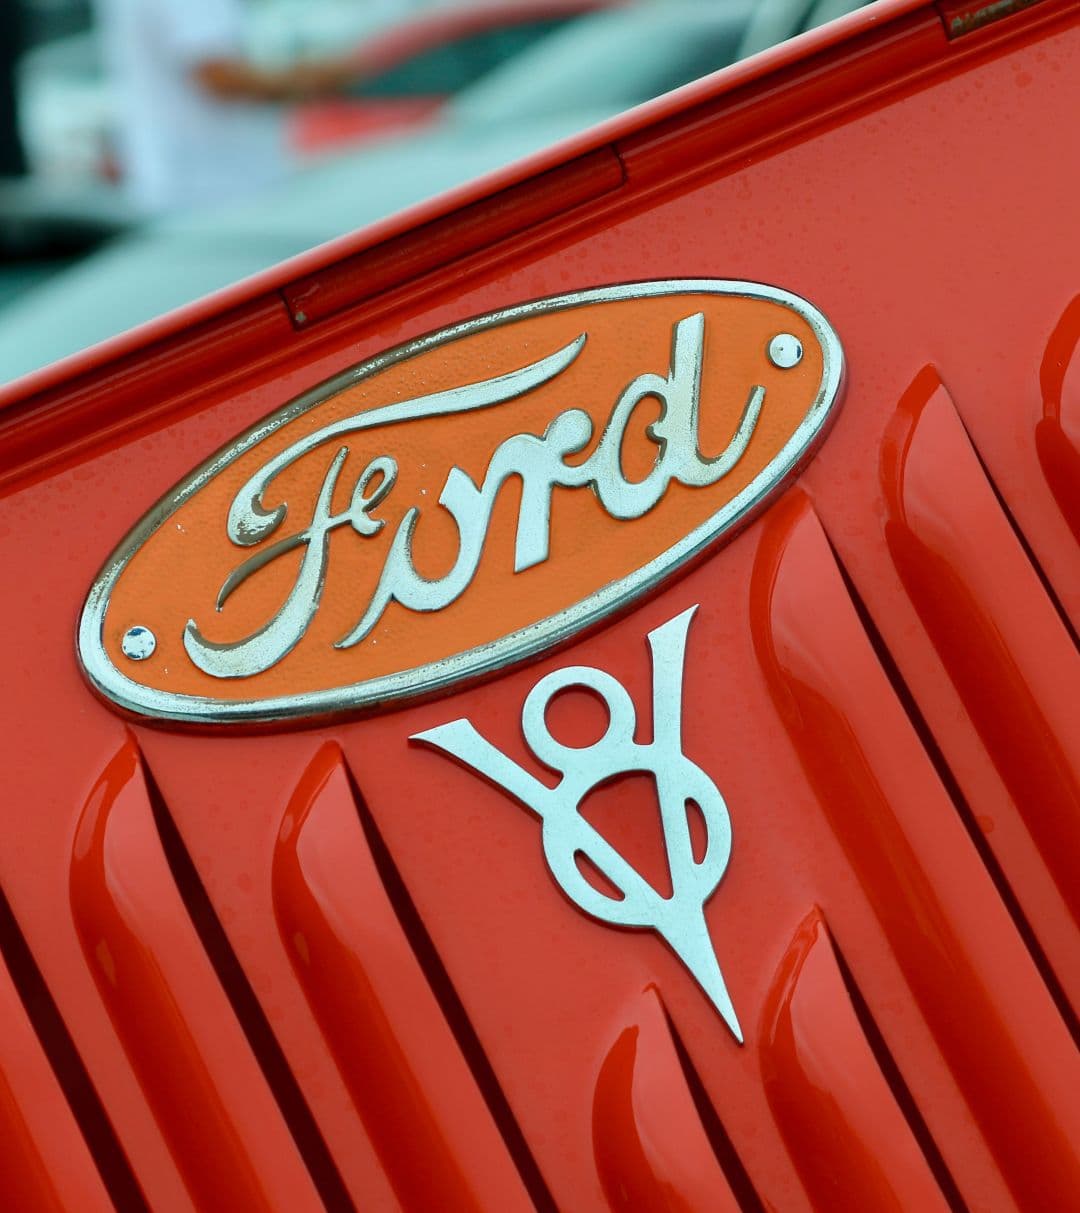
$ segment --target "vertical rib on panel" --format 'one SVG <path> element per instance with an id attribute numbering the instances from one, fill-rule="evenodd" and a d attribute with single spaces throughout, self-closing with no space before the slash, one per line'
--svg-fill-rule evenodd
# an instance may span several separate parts
<path id="1" fill-rule="evenodd" d="M 816 909 L 803 921 L 779 967 L 762 1016 L 761 1045 L 765 1090 L 778 1125 L 816 1208 L 872 1209 L 884 1213 L 948 1213 L 948 1205 L 879 1066 L 853 1008 L 820 911 Z"/>
<path id="2" fill-rule="evenodd" d="M 796 496 L 774 511 L 763 537 L 754 577 L 756 648 L 766 681 L 812 787 L 871 904 L 918 1005 L 1020 1206 L 1034 1210 L 1080 1202 L 1080 1064 L 1072 1041 L 873 653 L 819 523 L 803 498 Z"/>
<path id="3" fill-rule="evenodd" d="M 737 1213 L 760 1205 L 740 1202 L 712 1147 L 686 1080 L 658 993 L 650 987 L 627 1014 L 626 1021 L 604 1059 L 597 1078 L 593 1106 L 593 1143 L 598 1172 L 613 1213 Z"/>
<path id="4" fill-rule="evenodd" d="M 304 991 L 397 1196 L 405 1208 L 420 1213 L 431 1209 L 523 1211 L 531 1208 L 530 1201 L 393 908 L 366 842 L 341 752 L 328 745 L 317 754 L 289 804 L 278 839 L 273 868 L 274 907 L 281 935 Z"/>
<path id="5" fill-rule="evenodd" d="M 191 923 L 170 872 L 155 825 L 137 748 L 130 739 L 119 751 L 94 788 L 80 817 L 73 848 L 70 887 L 73 914 L 85 955 L 121 1041 L 195 1202 L 202 1210 L 278 1210 L 296 1213 L 322 1206 Z"/>

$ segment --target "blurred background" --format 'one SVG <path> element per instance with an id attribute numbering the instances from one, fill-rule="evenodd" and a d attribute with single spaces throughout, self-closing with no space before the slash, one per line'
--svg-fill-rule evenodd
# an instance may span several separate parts
<path id="1" fill-rule="evenodd" d="M 510 162 L 619 112 L 852 11 L 862 0 L 0 0 L 0 383 L 40 367 L 323 242 Z"/>

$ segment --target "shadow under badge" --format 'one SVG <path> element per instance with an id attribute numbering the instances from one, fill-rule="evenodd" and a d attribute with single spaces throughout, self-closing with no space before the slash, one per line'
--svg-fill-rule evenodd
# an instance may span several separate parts
<path id="1" fill-rule="evenodd" d="M 653 679 L 653 739 L 644 745 L 635 741 L 636 711 L 627 689 L 610 673 L 588 666 L 565 667 L 542 678 L 525 699 L 521 722 L 524 738 L 538 761 L 562 776 L 551 789 L 488 741 L 464 718 L 414 735 L 411 740 L 439 749 L 508 792 L 541 819 L 543 850 L 550 871 L 567 896 L 586 913 L 612 926 L 655 930 L 694 976 L 740 1044 L 744 1039 L 708 931 L 703 908 L 724 875 L 731 853 L 731 825 L 727 806 L 712 778 L 682 752 L 682 696 L 687 637 L 696 605 L 648 633 Z M 643 771 L 654 775 L 673 892 L 663 897 L 578 811 L 592 790 L 622 774 Z M 550 735 L 545 711 L 556 694 L 579 687 L 592 692 L 605 703 L 609 719 L 604 735 L 591 746 L 565 746 Z M 698 804 L 707 829 L 705 854 L 699 863 L 694 857 L 687 810 L 688 801 Z M 593 888 L 577 866 L 576 855 L 582 854 L 621 892 L 621 899 Z"/>

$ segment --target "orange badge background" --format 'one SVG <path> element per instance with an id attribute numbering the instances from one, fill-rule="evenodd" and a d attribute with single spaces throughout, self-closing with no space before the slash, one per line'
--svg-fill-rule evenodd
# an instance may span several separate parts
<path id="1" fill-rule="evenodd" d="M 822 383 L 823 353 L 807 321 L 781 304 L 735 296 L 687 294 L 594 303 L 499 324 L 409 357 L 314 407 L 250 449 L 175 511 L 134 555 L 113 589 L 103 628 L 106 651 L 116 668 L 144 685 L 167 692 L 229 700 L 261 699 L 340 687 L 418 667 L 482 646 L 563 610 L 657 557 L 724 506 L 775 458 L 806 415 Z M 549 560 L 519 574 L 512 572 L 520 485 L 514 477 L 501 489 L 478 573 L 461 598 L 440 612 L 418 614 L 392 603 L 369 636 L 350 650 L 332 646 L 356 624 L 373 593 L 396 526 L 410 505 L 422 508 L 414 540 L 418 571 L 432 579 L 450 570 L 457 551 L 457 527 L 437 502 L 451 465 L 458 465 L 480 484 L 497 444 L 516 432 L 541 435 L 554 416 L 570 407 L 584 408 L 594 420 L 594 438 L 581 460 L 593 449 L 622 390 L 642 372 L 668 374 L 674 325 L 699 310 L 706 316 L 699 447 L 706 459 L 724 448 L 733 434 L 753 384 L 766 387 L 765 404 L 749 448 L 733 472 L 712 487 L 691 489 L 673 482 L 654 511 L 635 521 L 612 520 L 589 489 L 554 490 Z M 373 515 L 387 523 L 375 537 L 362 538 L 346 526 L 332 533 L 323 600 L 302 641 L 275 668 L 247 678 L 216 679 L 193 667 L 181 643 L 186 622 L 193 617 L 204 636 L 217 642 L 238 641 L 263 626 L 283 603 L 295 580 L 302 548 L 271 563 L 236 590 L 219 615 L 213 605 L 226 576 L 256 550 L 305 528 L 331 460 L 343 444 L 351 448 L 335 492 L 334 511 L 346 508 L 356 479 L 371 458 L 388 453 L 398 462 L 398 482 Z M 239 549 L 226 536 L 226 517 L 235 493 L 260 466 L 307 433 L 363 410 L 500 375 L 550 354 L 586 331 L 586 347 L 568 371 L 523 398 L 469 414 L 404 422 L 327 442 L 276 478 L 264 498 L 266 509 L 286 500 L 289 516 L 263 544 Z M 649 398 L 639 405 L 626 431 L 623 460 L 627 477 L 640 480 L 654 463 L 658 449 L 644 431 L 659 414 L 659 403 Z M 792 370 L 776 369 L 765 355 L 769 340 L 778 332 L 792 332 L 803 342 L 804 360 Z M 159 642 L 153 657 L 136 665 L 121 654 L 120 638 L 134 624 L 152 628 Z"/>

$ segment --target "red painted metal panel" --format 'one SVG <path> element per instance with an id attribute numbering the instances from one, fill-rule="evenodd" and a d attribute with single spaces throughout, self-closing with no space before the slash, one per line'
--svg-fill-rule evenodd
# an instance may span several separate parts
<path id="1" fill-rule="evenodd" d="M 43 1086 L 33 1096 L 0 1047 L 0 1115 L 28 1149 L 14 1178 L 40 1207 L 96 1207 L 107 1194 L 118 1207 L 432 1208 L 432 1185 L 471 1208 L 832 1210 L 869 1207 L 1046 1210 L 1080 1203 L 1080 1061 L 1077 1057 L 1076 638 L 1080 593 L 1075 491 L 1076 177 L 1057 118 L 1080 107 L 1080 23 L 1075 5 L 1043 0 L 950 41 L 936 5 L 888 3 L 635 113 L 519 168 L 387 223 L 6 391 L 0 499 L 4 679 L 0 950 L 12 977 L 4 1005 L 5 1040 L 25 1042 Z M 399 343 L 497 308 L 603 284 L 698 276 L 773 282 L 821 306 L 845 345 L 848 381 L 835 425 L 792 489 L 735 537 L 610 623 L 489 682 L 367 719 L 212 735 L 122 720 L 80 677 L 72 637 L 88 587 L 116 542 L 163 494 L 223 443 L 322 380 Z M 732 856 L 705 918 L 745 1036 L 741 1046 L 673 952 L 651 931 L 618 931 L 581 913 L 544 866 L 541 824 L 501 789 L 409 738 L 460 717 L 540 779 L 521 732 L 522 706 L 540 677 L 577 664 L 621 682 L 648 732 L 653 676 L 646 636 L 695 605 L 682 692 L 684 754 L 720 788 L 732 821 Z M 644 871 L 663 872 L 655 785 L 638 776 L 608 788 L 588 813 Z M 565 213 L 554 213 L 539 174 L 566 164 L 603 166 Z M 386 253 L 417 224 L 438 222 L 449 236 L 437 256 L 392 267 Z M 596 702 L 571 694 L 551 714 L 562 736 L 596 738 Z M 284 300 L 323 283 L 333 302 L 298 330 Z M 475 235 L 492 200 L 514 214 L 486 243 Z M 368 257 L 384 267 L 376 294 L 361 279 Z"/>

